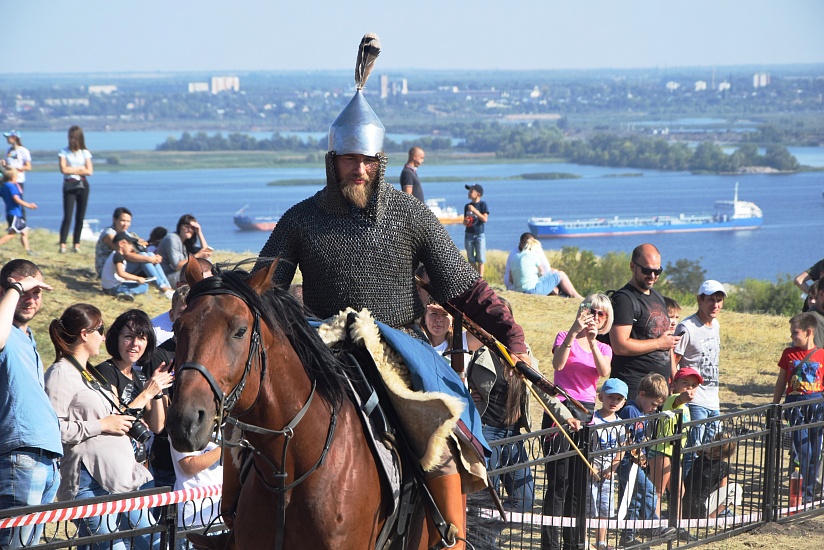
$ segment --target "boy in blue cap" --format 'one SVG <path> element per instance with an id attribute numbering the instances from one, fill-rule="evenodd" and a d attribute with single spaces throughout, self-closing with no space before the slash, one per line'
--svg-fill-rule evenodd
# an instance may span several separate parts
<path id="1" fill-rule="evenodd" d="M 614 473 L 622 460 L 623 452 L 602 453 L 610 449 L 616 449 L 624 443 L 625 435 L 622 427 L 593 429 L 591 440 L 591 450 L 597 453 L 591 463 L 598 472 L 598 477 L 593 473 L 590 480 L 590 495 L 588 511 L 593 518 L 608 518 L 615 516 L 615 480 Z M 590 425 L 595 426 L 619 420 L 617 413 L 625 404 L 628 393 L 628 385 L 621 380 L 612 378 L 604 382 L 598 394 L 601 407 L 594 414 Z M 606 549 L 606 527 L 597 527 L 596 549 Z"/>

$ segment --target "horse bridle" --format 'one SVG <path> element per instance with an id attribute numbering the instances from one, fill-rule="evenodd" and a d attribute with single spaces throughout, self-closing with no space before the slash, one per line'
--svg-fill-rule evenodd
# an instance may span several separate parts
<path id="1" fill-rule="evenodd" d="M 236 418 L 243 415 L 253 408 L 259 399 L 267 366 L 266 348 L 261 345 L 260 311 L 254 307 L 239 293 L 222 285 L 219 275 L 203 281 L 193 288 L 187 299 L 188 303 L 200 295 L 231 295 L 241 300 L 253 314 L 254 318 L 249 351 L 241 381 L 226 395 L 207 368 L 197 362 L 186 362 L 177 367 L 178 377 L 184 370 L 194 370 L 203 376 L 209 384 L 214 395 L 217 406 L 215 418 L 215 432 L 217 436 L 225 424 L 230 424 L 245 432 L 284 437 L 281 461 L 282 468 L 285 464 L 288 447 L 294 435 L 294 430 L 309 410 L 316 392 L 317 381 L 312 379 L 312 389 L 304 405 L 287 425 L 279 431 L 242 422 Z M 275 485 L 269 484 L 255 464 L 255 472 L 265 487 L 278 495 L 276 550 L 282 550 L 285 525 L 285 515 L 287 504 L 286 493 L 301 483 L 324 463 L 330 449 L 337 422 L 337 410 L 333 408 L 331 414 L 327 437 L 322 452 L 314 465 L 292 483 L 286 484 L 287 472 L 278 468 L 267 456 L 254 447 L 247 439 L 242 437 L 237 443 L 228 443 L 221 437 L 221 446 L 237 446 L 245 448 L 268 463 L 275 479 Z M 248 408 L 233 416 L 231 410 L 237 402 L 244 390 L 255 356 L 260 356 L 261 371 L 257 397 Z M 201 285 L 208 281 L 206 288 Z"/>

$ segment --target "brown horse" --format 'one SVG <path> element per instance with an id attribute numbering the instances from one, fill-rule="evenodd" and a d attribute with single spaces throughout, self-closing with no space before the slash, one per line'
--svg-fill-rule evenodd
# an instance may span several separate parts
<path id="1" fill-rule="evenodd" d="M 348 397 L 342 366 L 305 320 L 299 304 L 284 291 L 271 287 L 271 266 L 250 276 L 230 271 L 205 280 L 198 266 L 190 260 L 185 276 L 193 286 L 187 308 L 174 327 L 177 339 L 175 396 L 166 423 L 173 446 L 184 453 L 204 448 L 216 427 L 223 419 L 241 429 L 254 457 L 253 468 L 241 488 L 236 517 L 226 548 L 258 549 L 283 548 L 340 549 L 374 549 L 378 535 L 386 519 L 383 476 L 379 474 L 356 409 Z"/>

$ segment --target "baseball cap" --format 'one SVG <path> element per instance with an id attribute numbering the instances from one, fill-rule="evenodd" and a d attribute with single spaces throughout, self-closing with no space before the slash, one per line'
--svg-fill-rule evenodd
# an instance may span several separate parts
<path id="1" fill-rule="evenodd" d="M 601 388 L 601 392 L 609 395 L 614 394 L 618 394 L 626 399 L 628 395 L 628 388 L 627 384 L 623 381 L 619 379 L 615 378 L 611 378 L 606 380 L 603 384 Z"/>
<path id="2" fill-rule="evenodd" d="M 3 133 L 3 136 L 8 138 L 9 137 L 17 137 L 17 138 L 21 137 L 19 132 L 16 130 L 11 130 L 11 131 Z"/>
<path id="3" fill-rule="evenodd" d="M 698 295 L 705 295 L 710 296 L 718 292 L 723 293 L 725 297 L 727 294 L 723 286 L 723 284 L 716 280 L 705 280 L 701 285 L 698 291 Z"/>
<path id="4" fill-rule="evenodd" d="M 118 232 L 113 238 L 113 243 L 116 243 L 122 240 L 125 240 L 133 244 L 137 243 L 138 241 L 137 239 L 126 232 Z"/>
<path id="5" fill-rule="evenodd" d="M 675 374 L 673 378 L 673 382 L 678 379 L 687 377 L 694 376 L 698 378 L 700 384 L 704 384 L 704 379 L 698 371 L 693 368 L 688 367 L 684 367 L 679 369 Z"/>
<path id="6" fill-rule="evenodd" d="M 470 185 L 465 185 L 466 190 L 473 190 L 477 191 L 480 195 L 483 195 L 483 187 L 479 184 L 474 184 Z"/>

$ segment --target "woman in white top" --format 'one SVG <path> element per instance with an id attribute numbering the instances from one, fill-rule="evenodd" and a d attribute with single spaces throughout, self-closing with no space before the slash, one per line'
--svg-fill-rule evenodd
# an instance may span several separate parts
<path id="1" fill-rule="evenodd" d="M 135 418 L 128 415 L 120 414 L 117 396 L 108 389 L 108 385 L 98 379 L 89 359 L 99 354 L 105 331 L 100 311 L 94 306 L 81 303 L 68 307 L 60 318 L 52 321 L 49 327 L 50 336 L 55 348 L 57 361 L 45 372 L 45 389 L 59 419 L 64 455 L 60 465 L 61 481 L 57 496 L 59 501 L 65 502 L 134 491 L 153 479 L 147 468 L 136 462 L 128 433 Z M 120 524 L 137 528 L 150 526 L 149 509 L 142 509 L 124 513 L 90 517 L 75 521 L 80 536 L 116 532 Z M 159 535 L 145 535 L 131 539 L 131 549 L 144 550 L 159 547 Z M 92 545 L 94 550 L 108 549 L 125 550 L 126 545 L 122 539 Z"/>
<path id="2" fill-rule="evenodd" d="M 86 149 L 83 130 L 77 125 L 70 127 L 68 134 L 68 147 L 61 150 L 58 154 L 60 171 L 63 176 L 63 217 L 60 230 L 60 253 L 65 253 L 69 228 L 72 218 L 72 211 L 76 206 L 75 223 L 73 238 L 73 252 L 80 252 L 80 238 L 89 196 L 89 186 L 87 178 L 93 175 L 92 154 Z"/>

